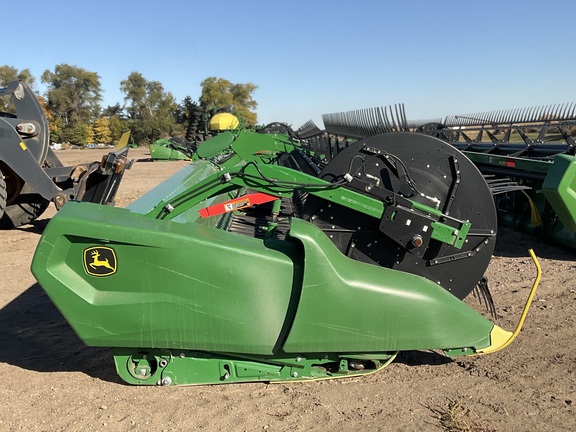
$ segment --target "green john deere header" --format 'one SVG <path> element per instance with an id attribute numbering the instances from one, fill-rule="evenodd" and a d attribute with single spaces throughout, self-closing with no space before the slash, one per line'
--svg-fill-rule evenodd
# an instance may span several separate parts
<path id="1" fill-rule="evenodd" d="M 34 275 L 81 339 L 89 346 L 112 347 L 118 373 L 128 384 L 211 384 L 252 381 L 283 381 L 354 376 L 372 372 L 389 364 L 400 350 L 442 349 L 449 356 L 481 354 L 496 351 L 510 342 L 514 334 L 506 332 L 461 301 L 476 288 L 489 295 L 482 278 L 492 256 L 496 234 L 496 211 L 490 190 L 476 166 L 458 150 L 436 138 L 420 134 L 391 132 L 352 143 L 331 161 L 294 133 L 280 133 L 277 126 L 257 132 L 234 128 L 202 143 L 192 155 L 193 163 L 124 209 L 69 202 L 50 222 L 39 243 L 32 265 Z"/>

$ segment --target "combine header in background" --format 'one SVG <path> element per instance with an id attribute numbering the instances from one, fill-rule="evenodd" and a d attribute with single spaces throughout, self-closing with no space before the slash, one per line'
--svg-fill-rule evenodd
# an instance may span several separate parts
<path id="1" fill-rule="evenodd" d="M 211 384 L 254 381 L 283 381 L 346 377 L 370 373 L 391 363 L 398 351 L 440 349 L 450 356 L 490 353 L 505 347 L 516 335 L 505 331 L 460 301 L 480 285 L 487 299 L 487 287 L 481 283 L 496 242 L 496 211 L 490 189 L 476 166 L 456 148 L 433 136 L 392 130 L 351 143 L 327 156 L 315 150 L 325 144 L 326 134 L 313 130 L 295 132 L 278 123 L 258 132 L 241 129 L 225 131 L 201 143 L 194 154 L 194 162 L 124 209 L 83 203 L 69 203 L 49 223 L 39 243 L 32 265 L 34 275 L 81 339 L 89 346 L 113 347 L 118 375 L 131 384 Z"/>
<path id="2" fill-rule="evenodd" d="M 210 138 L 214 135 L 224 131 L 237 129 L 240 125 L 239 120 L 233 115 L 229 113 L 217 113 L 209 121 L 205 131 L 201 131 L 197 130 L 199 121 L 200 113 L 188 128 L 192 131 L 186 135 L 192 140 L 176 137 L 159 139 L 149 146 L 151 158 L 158 161 L 165 160 L 192 160 L 199 144 L 205 140 Z"/>
<path id="3" fill-rule="evenodd" d="M 406 122 L 402 105 L 389 110 L 379 108 L 324 115 L 323 120 L 326 128 L 322 135 L 327 154 L 336 154 L 352 141 L 372 136 L 386 130 L 397 130 L 404 123 L 403 130 L 419 132 L 439 138 L 462 151 L 478 168 L 484 176 L 495 199 L 499 220 L 505 225 L 536 234 L 543 238 L 576 248 L 576 147 L 574 139 L 570 134 L 576 127 L 576 104 L 561 105 L 452 116 L 432 122 Z"/>
<path id="4" fill-rule="evenodd" d="M 6 88 L 0 89 L 0 97 L 10 97 L 16 113 L 0 112 L 0 228 L 11 228 L 32 222 L 44 212 L 51 200 L 59 210 L 69 200 L 94 202 L 100 204 L 112 204 L 125 169 L 129 166 L 126 147 L 103 157 L 101 161 L 65 167 L 49 146 L 49 125 L 43 110 L 33 92 L 23 82 L 11 81 Z M 128 134 L 122 138 L 127 144 Z"/>

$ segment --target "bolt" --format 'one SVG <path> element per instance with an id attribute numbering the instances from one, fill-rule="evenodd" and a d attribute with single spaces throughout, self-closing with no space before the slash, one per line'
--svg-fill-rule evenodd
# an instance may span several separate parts
<path id="1" fill-rule="evenodd" d="M 164 377 L 163 379 L 162 377 L 161 384 L 163 386 L 170 386 L 172 383 L 172 379 L 169 377 Z"/>
<path id="2" fill-rule="evenodd" d="M 303 359 L 299 356 L 295 358 L 296 362 L 301 362 L 302 360 Z"/>
<path id="3" fill-rule="evenodd" d="M 423 239 L 421 235 L 415 235 L 412 239 L 411 241 L 414 247 L 421 247 L 423 244 Z"/>
<path id="4" fill-rule="evenodd" d="M 293 372 L 292 375 L 293 379 L 294 378 L 298 377 L 298 373 L 297 372 Z"/>
<path id="5" fill-rule="evenodd" d="M 185 353 L 183 352 L 182 351 L 179 355 L 180 358 L 185 358 Z"/>
<path id="6" fill-rule="evenodd" d="M 167 366 L 168 363 L 166 359 L 162 359 L 161 361 L 160 359 L 159 366 L 163 368 Z"/>

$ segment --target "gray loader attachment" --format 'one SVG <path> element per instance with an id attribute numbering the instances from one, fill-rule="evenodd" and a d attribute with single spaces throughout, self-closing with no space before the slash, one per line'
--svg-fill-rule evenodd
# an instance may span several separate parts
<path id="1" fill-rule="evenodd" d="M 10 81 L 6 88 L 0 88 L 0 97 L 10 97 L 15 113 L 0 112 L 0 228 L 5 229 L 13 228 L 33 221 L 43 213 L 51 200 L 59 210 L 68 200 L 83 201 L 112 205 L 123 174 L 132 164 L 127 158 L 128 148 L 124 147 L 103 157 L 101 161 L 65 167 L 49 146 L 50 140 L 48 122 L 45 114 L 35 95 L 25 83 L 18 81 Z"/>

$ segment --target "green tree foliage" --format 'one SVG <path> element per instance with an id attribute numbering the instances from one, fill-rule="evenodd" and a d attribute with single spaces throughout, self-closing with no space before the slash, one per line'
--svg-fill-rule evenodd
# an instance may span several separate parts
<path id="1" fill-rule="evenodd" d="M 130 130 L 130 126 L 123 109 L 118 102 L 115 105 L 106 107 L 102 112 L 102 116 L 107 118 L 109 121 L 109 128 L 111 136 L 111 140 L 112 144 L 117 145 L 123 133 Z"/>
<path id="2" fill-rule="evenodd" d="M 109 126 L 110 131 L 112 140 L 112 144 L 117 145 L 123 133 L 130 130 L 129 124 L 127 120 L 117 115 L 113 115 L 108 118 L 110 123 Z"/>
<path id="3" fill-rule="evenodd" d="M 14 67 L 8 65 L 0 66 L 0 87 L 5 87 L 8 82 L 14 80 L 20 80 L 26 82 L 30 88 L 35 88 L 35 78 L 32 74 L 28 68 L 19 71 Z"/>
<path id="4" fill-rule="evenodd" d="M 201 107 L 207 111 L 218 110 L 228 111 L 235 115 L 247 126 L 252 126 L 256 124 L 257 120 L 257 115 L 255 111 L 257 107 L 257 103 L 253 98 L 253 94 L 258 88 L 255 84 L 251 83 L 239 84 L 234 84 L 224 78 L 210 77 L 202 81 L 201 85 L 202 91 L 200 99 Z"/>
<path id="5" fill-rule="evenodd" d="M 123 109 L 118 102 L 115 105 L 106 107 L 106 108 L 102 110 L 102 116 L 110 117 L 115 116 L 122 118 L 124 116 L 123 111 Z"/>
<path id="6" fill-rule="evenodd" d="M 54 71 L 45 70 L 40 80 L 48 86 L 46 93 L 48 101 L 47 107 L 52 111 L 54 118 L 59 120 L 62 125 L 61 134 L 57 138 L 62 141 L 67 141 L 74 144 L 86 144 L 89 137 L 90 124 L 98 117 L 100 109 L 101 93 L 101 87 L 99 75 L 79 67 L 65 64 L 56 65 Z"/>
<path id="7" fill-rule="evenodd" d="M 81 123 L 77 123 L 72 126 L 69 125 L 68 127 L 62 129 L 61 137 L 60 141 L 72 143 L 73 144 L 84 145 L 92 141 L 92 130 L 90 124 Z"/>
<path id="8" fill-rule="evenodd" d="M 10 81 L 15 80 L 20 80 L 26 82 L 26 84 L 34 90 L 35 84 L 35 79 L 29 69 L 25 69 L 19 70 L 14 67 L 8 65 L 0 66 L 0 87 L 5 87 Z M 14 112 L 10 102 L 10 98 L 0 98 L 0 111 L 9 112 Z"/>
<path id="9" fill-rule="evenodd" d="M 127 79 L 122 81 L 120 89 L 124 94 L 124 100 L 127 105 L 126 110 L 132 137 L 138 143 L 150 143 L 159 138 L 161 134 L 171 135 L 180 131 L 175 117 L 178 107 L 173 96 L 170 92 L 165 91 L 161 83 L 157 81 L 147 81 L 140 72 L 132 72 Z"/>
<path id="10" fill-rule="evenodd" d="M 233 104 L 233 96 L 230 90 L 233 84 L 226 79 L 214 77 L 209 77 L 202 81 L 201 84 L 202 91 L 200 99 L 200 103 L 203 108 L 208 111 L 221 109 L 230 110 Z"/>
<path id="11" fill-rule="evenodd" d="M 123 132 L 129 130 L 137 143 L 144 144 L 152 142 L 161 136 L 183 136 L 192 141 L 197 131 L 202 130 L 209 119 L 209 113 L 224 111 L 234 113 L 247 127 L 256 124 L 257 118 L 256 112 L 257 104 L 252 96 L 258 87 L 252 83 L 236 84 L 222 78 L 210 77 L 201 82 L 202 94 L 197 104 L 189 95 L 178 105 L 170 92 L 166 91 L 160 81 L 147 81 L 141 73 L 133 72 L 119 84 L 124 96 L 124 107 L 119 102 L 102 110 L 100 103 L 102 99 L 100 78 L 98 74 L 79 67 L 66 64 L 58 64 L 51 70 L 44 70 L 40 81 L 48 86 L 44 98 L 38 97 L 49 120 L 51 140 L 82 145 L 92 141 L 117 143 Z M 0 67 L 0 88 L 15 79 L 25 81 L 32 89 L 37 81 L 28 68 L 20 70 L 12 66 L 4 65 Z M 1 98 L 0 103 L 0 111 L 14 111 L 9 98 Z M 103 124 L 108 123 L 107 129 Z"/>

